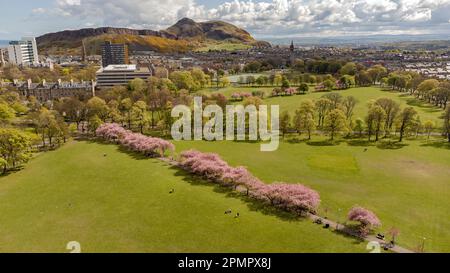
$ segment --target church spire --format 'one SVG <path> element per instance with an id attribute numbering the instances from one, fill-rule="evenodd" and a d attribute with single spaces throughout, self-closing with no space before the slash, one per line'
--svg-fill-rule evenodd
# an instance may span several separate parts
<path id="1" fill-rule="evenodd" d="M 290 51 L 293 52 L 294 50 L 295 49 L 293 40 L 292 39 L 290 47 Z"/>

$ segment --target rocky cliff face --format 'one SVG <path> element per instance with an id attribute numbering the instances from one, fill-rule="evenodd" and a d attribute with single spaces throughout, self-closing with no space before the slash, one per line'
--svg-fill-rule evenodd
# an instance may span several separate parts
<path id="1" fill-rule="evenodd" d="M 83 39 L 107 34 L 110 35 L 137 35 L 154 36 L 172 39 L 178 38 L 174 35 L 163 31 L 164 32 L 149 30 L 139 30 L 124 28 L 103 27 L 101 28 L 89 28 L 77 30 L 67 30 L 59 32 L 46 34 L 37 38 L 37 43 L 39 44 L 48 43 L 52 41 L 56 42 L 63 41 L 80 41 Z"/>
<path id="2" fill-rule="evenodd" d="M 46 34 L 37 38 L 38 47 L 43 53 L 63 52 L 66 50 L 78 51 L 82 45 L 82 40 L 86 43 L 93 43 L 97 44 L 103 40 L 108 39 L 126 42 L 132 48 L 144 48 L 148 47 L 149 50 L 161 50 L 170 53 L 171 46 L 175 44 L 177 49 L 190 50 L 209 41 L 218 42 L 223 42 L 240 43 L 259 46 L 266 45 L 265 42 L 258 42 L 246 31 L 226 22 L 218 21 L 211 21 L 198 23 L 188 18 L 183 18 L 174 25 L 165 30 L 158 31 L 150 30 L 140 30 L 125 28 L 104 27 L 100 28 L 89 28 L 77 30 L 67 30 L 59 32 Z M 191 45 L 185 47 L 183 43 Z M 167 48 L 161 47 L 162 43 Z"/>
<path id="3" fill-rule="evenodd" d="M 248 32 L 233 25 L 222 21 L 211 21 L 198 23 L 188 18 L 183 18 L 174 25 L 168 28 L 166 32 L 174 35 L 180 38 L 185 39 L 209 39 L 219 41 L 229 40 L 234 41 L 249 43 L 255 42 L 255 40 Z"/>

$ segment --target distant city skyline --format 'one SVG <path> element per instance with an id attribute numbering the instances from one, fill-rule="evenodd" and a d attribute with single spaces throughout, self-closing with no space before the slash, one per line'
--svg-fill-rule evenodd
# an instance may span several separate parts
<path id="1" fill-rule="evenodd" d="M 42 0 L 38 1 L 26 0 L 13 1 L 1 0 L 2 4 L 2 15 L 0 19 L 0 40 L 14 40 L 24 36 L 38 36 L 46 33 L 64 30 L 106 26 L 153 29 L 157 30 L 166 28 L 182 18 L 187 17 L 200 21 L 209 20 L 223 20 L 234 24 L 247 30 L 256 38 L 267 39 L 294 37 L 326 37 L 368 35 L 421 35 L 426 34 L 441 35 L 443 39 L 450 39 L 450 0 L 350 0 L 346 1 L 330 0 L 211 0 L 168 0 L 164 1 L 150 0 Z"/>

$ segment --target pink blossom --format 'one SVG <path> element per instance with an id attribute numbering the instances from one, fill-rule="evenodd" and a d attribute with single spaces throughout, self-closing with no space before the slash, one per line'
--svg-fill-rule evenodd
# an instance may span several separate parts
<path id="1" fill-rule="evenodd" d="M 350 221 L 354 221 L 359 222 L 364 226 L 372 226 L 376 227 L 381 225 L 381 223 L 378 217 L 371 211 L 361 207 L 356 206 L 351 209 L 348 214 L 348 218 Z"/>
<path id="2" fill-rule="evenodd" d="M 216 154 L 210 153 L 204 153 L 193 150 L 189 150 L 181 153 L 180 165 L 188 171 L 194 174 L 202 176 L 215 182 L 230 186 L 236 187 L 241 186 L 247 190 L 247 195 L 251 195 L 255 198 L 263 200 L 269 200 L 272 205 L 291 211 L 298 213 L 302 213 L 308 211 L 315 212 L 320 203 L 320 197 L 317 192 L 301 184 L 293 184 L 275 183 L 268 186 L 255 177 L 244 167 L 234 167 L 230 166 Z"/>
<path id="3" fill-rule="evenodd" d="M 284 208 L 288 210 L 300 213 L 307 211 L 313 212 L 314 213 L 317 209 L 320 203 L 320 198 L 319 194 L 315 191 L 301 184 L 274 183 L 259 189 L 259 196 L 267 198 L 270 202 L 273 205 Z"/>
<path id="4" fill-rule="evenodd" d="M 147 156 L 163 156 L 167 150 L 174 150 L 175 148 L 173 144 L 165 140 L 158 138 L 149 137 L 141 134 L 135 133 L 125 129 L 117 124 L 106 123 L 100 126 L 96 131 L 97 136 L 109 141 L 117 141 L 124 147 L 132 151 L 141 153 Z"/>

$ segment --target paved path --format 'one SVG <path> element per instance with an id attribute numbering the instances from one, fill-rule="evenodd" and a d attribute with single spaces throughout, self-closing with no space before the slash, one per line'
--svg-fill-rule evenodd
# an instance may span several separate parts
<path id="1" fill-rule="evenodd" d="M 356 237 L 364 240 L 368 242 L 377 242 L 382 246 L 387 243 L 389 243 L 384 240 L 381 240 L 372 235 L 370 235 L 366 237 L 362 237 L 348 229 L 345 228 L 345 225 L 326 219 L 316 215 L 310 214 L 308 214 L 308 217 L 314 221 L 318 220 L 319 219 L 321 220 L 323 224 L 329 224 L 330 228 L 332 228 L 335 230 L 339 231 L 348 235 Z M 395 247 L 389 249 L 390 251 L 398 253 L 414 253 L 414 252 L 410 250 L 397 245 L 393 246 Z"/>

